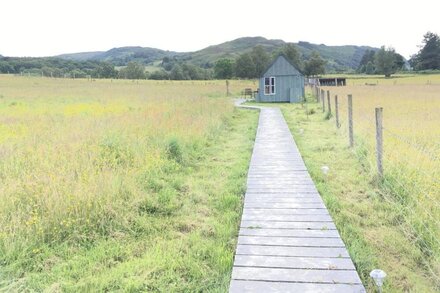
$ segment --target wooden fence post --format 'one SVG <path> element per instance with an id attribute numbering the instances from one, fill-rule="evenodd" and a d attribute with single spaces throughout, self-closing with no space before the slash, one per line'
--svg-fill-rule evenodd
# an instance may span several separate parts
<path id="1" fill-rule="evenodd" d="M 321 92 L 322 107 L 322 111 L 324 114 L 325 110 L 325 92 L 323 89 Z"/>
<path id="2" fill-rule="evenodd" d="M 339 128 L 340 128 L 339 119 L 338 103 L 338 95 L 335 95 L 335 113 L 336 127 Z"/>
<path id="3" fill-rule="evenodd" d="M 379 178 L 383 178 L 383 109 L 384 108 L 380 107 L 379 108 L 375 108 L 376 128 L 376 146 L 377 166 Z"/>
<path id="4" fill-rule="evenodd" d="M 348 96 L 348 117 L 349 139 L 350 147 L 353 147 L 354 145 L 353 125 L 353 111 L 352 96 L 350 93 Z"/>
<path id="5" fill-rule="evenodd" d="M 316 87 L 316 102 L 319 103 L 320 93 L 320 89 L 317 85 Z"/>
<path id="6" fill-rule="evenodd" d="M 331 108 L 330 95 L 330 91 L 327 91 L 327 96 L 328 108 L 328 112 L 330 116 L 331 114 Z"/>

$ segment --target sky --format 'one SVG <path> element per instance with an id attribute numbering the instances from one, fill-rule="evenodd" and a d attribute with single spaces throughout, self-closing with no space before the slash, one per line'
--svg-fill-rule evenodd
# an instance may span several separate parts
<path id="1" fill-rule="evenodd" d="M 182 52 L 199 50 L 209 46 L 248 36 L 260 36 L 270 39 L 281 39 L 287 42 L 307 41 L 313 43 L 332 45 L 364 45 L 379 47 L 383 45 L 392 47 L 406 58 L 418 51 L 425 33 L 429 31 L 440 34 L 440 24 L 438 0 L 401 1 L 389 0 L 370 0 L 366 1 L 344 0 L 315 0 L 311 1 L 277 0 L 264 1 L 256 0 L 126 0 L 122 1 L 110 0 L 0 0 L 0 54 L 6 56 L 53 56 L 58 54 L 93 51 L 105 51 L 115 47 L 130 46 L 142 46 Z"/>

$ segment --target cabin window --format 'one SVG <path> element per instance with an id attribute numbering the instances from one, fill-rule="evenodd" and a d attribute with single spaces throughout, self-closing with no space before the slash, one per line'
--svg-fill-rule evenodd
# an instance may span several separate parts
<path id="1" fill-rule="evenodd" d="M 267 95 L 274 95 L 275 93 L 275 77 L 266 77 L 264 82 L 265 82 L 264 90 L 264 94 Z"/>

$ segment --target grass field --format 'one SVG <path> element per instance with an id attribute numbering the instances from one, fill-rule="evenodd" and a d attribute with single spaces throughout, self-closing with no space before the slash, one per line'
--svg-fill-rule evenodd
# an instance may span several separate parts
<path id="1" fill-rule="evenodd" d="M 114 81 L 106 80 L 91 81 L 0 76 L 0 287 L 0 291 L 47 291 L 51 292 L 106 291 L 225 291 L 228 285 L 241 208 L 241 199 L 258 117 L 257 112 L 234 110 L 230 100 L 225 97 L 225 82 Z M 232 80 L 231 89 L 235 94 L 249 84 Z"/>
<path id="2" fill-rule="evenodd" d="M 386 78 L 382 75 L 347 75 L 347 86 L 360 85 L 417 85 L 440 85 L 440 74 L 414 74 L 408 73 L 406 74 L 395 74 L 390 78 Z M 340 75 L 326 75 L 326 77 L 340 77 Z"/>
<path id="3" fill-rule="evenodd" d="M 440 113 L 440 75 L 428 77 L 438 83 L 424 84 L 420 82 L 428 76 L 417 76 L 410 78 L 383 79 L 378 85 L 371 85 L 374 79 L 359 78 L 349 81 L 346 87 L 326 87 L 331 93 L 332 108 L 334 116 L 334 95 L 339 95 L 341 129 L 336 129 L 334 117 L 328 120 L 318 104 L 312 102 L 303 106 L 282 105 L 284 112 L 299 143 L 301 151 L 335 220 L 364 280 L 369 281 L 368 272 L 376 266 L 383 268 L 390 274 L 388 289 L 393 292 L 409 291 L 418 292 L 434 292 L 440 289 L 440 204 L 440 143 Z M 384 107 L 384 179 L 378 180 L 376 173 L 375 148 L 375 124 L 374 107 Z M 353 94 L 355 145 L 354 152 L 348 148 L 347 123 L 347 94 Z M 322 178 L 319 167 L 325 164 L 330 165 L 332 172 L 329 178 Z M 304 129 L 304 135 L 298 134 L 300 128 Z M 306 116 L 306 111 L 313 114 Z"/>
<path id="4" fill-rule="evenodd" d="M 367 161 L 371 172 L 375 172 L 375 124 L 374 107 L 383 107 L 384 122 L 384 151 L 383 155 L 385 173 L 380 185 L 392 195 L 383 198 L 396 204 L 400 210 L 400 217 L 399 221 L 405 233 L 423 253 L 424 264 L 440 284 L 440 219 L 440 139 L 440 112 L 436 109 L 440 109 L 440 84 L 419 85 L 420 77 L 418 76 L 411 85 L 411 79 L 406 79 L 404 84 L 391 84 L 371 86 L 350 86 L 338 88 L 327 88 L 332 94 L 340 96 L 341 113 L 343 120 L 342 131 L 346 131 L 347 122 L 347 94 L 353 94 L 355 130 L 360 148 L 357 154 Z M 440 78 L 431 76 L 432 81 Z"/>
<path id="5" fill-rule="evenodd" d="M 109 291 L 226 292 L 228 287 L 247 169 L 257 123 L 257 112 L 234 109 L 229 99 L 224 97 L 226 90 L 224 81 L 138 81 L 100 80 L 94 81 L 0 76 L 0 263 L 0 291 L 46 291 L 50 292 Z M 336 129 L 334 117 L 329 119 L 309 94 L 309 103 L 301 105 L 278 104 L 282 109 L 307 165 L 367 288 L 372 291 L 374 287 L 368 275 L 372 269 L 379 267 L 387 271 L 386 292 L 437 292 L 440 288 L 439 216 L 440 138 L 440 75 L 422 75 L 384 79 L 380 77 L 358 77 L 348 80 L 348 87 L 328 87 L 332 95 L 339 94 L 341 127 Z M 375 170 L 374 141 L 374 109 L 377 105 L 384 107 L 384 179 L 378 180 Z M 346 96 L 353 93 L 356 148 L 348 148 Z M 244 88 L 255 87 L 255 82 L 231 81 L 231 91 L 236 96 Z M 323 164 L 330 167 L 329 176 L 323 176 L 320 169 Z"/>

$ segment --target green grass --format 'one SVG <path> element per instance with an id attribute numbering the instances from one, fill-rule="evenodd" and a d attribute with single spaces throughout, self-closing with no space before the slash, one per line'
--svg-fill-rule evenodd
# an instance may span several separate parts
<path id="1" fill-rule="evenodd" d="M 40 247 L 31 260 L 25 260 L 27 265 L 11 264 L 0 267 L 0 288 L 5 291 L 41 291 L 46 290 L 54 292 L 114 291 L 207 292 L 225 292 L 228 288 L 233 259 L 247 171 L 257 124 L 257 112 L 237 109 L 225 124 L 224 129 L 204 148 L 200 150 L 200 158 L 193 165 L 157 177 L 155 198 L 145 202 L 139 211 L 139 215 L 134 221 L 131 233 L 116 232 L 87 246 L 62 243 L 58 245 Z M 170 154 L 177 158 L 176 143 L 173 139 L 170 143 Z"/>
<path id="2" fill-rule="evenodd" d="M 256 112 L 234 109 L 232 102 L 224 97 L 225 82 L 119 81 L 97 81 L 0 76 L 0 291 L 15 292 L 30 291 L 67 292 L 104 291 L 225 291 L 228 286 L 241 208 L 241 202 L 258 116 Z M 237 93 L 244 83 L 233 82 Z"/>
<path id="3" fill-rule="evenodd" d="M 368 273 L 373 269 L 380 268 L 386 271 L 388 275 L 385 286 L 385 292 L 435 292 L 439 289 L 427 270 L 422 261 L 425 256 L 412 239 L 407 236 L 402 228 L 401 211 L 398 204 L 384 200 L 384 189 L 378 186 L 373 173 L 368 170 L 368 163 L 357 157 L 356 152 L 362 152 L 362 148 L 353 150 L 348 147 L 348 138 L 341 130 L 337 130 L 334 124 L 334 119 L 327 120 L 326 115 L 321 110 L 320 105 L 311 102 L 304 105 L 282 104 L 281 108 L 313 179 L 330 212 L 355 264 L 367 291 L 373 291 L 374 287 Z M 330 170 L 328 175 L 324 176 L 319 168 L 324 165 L 329 166 Z"/>

